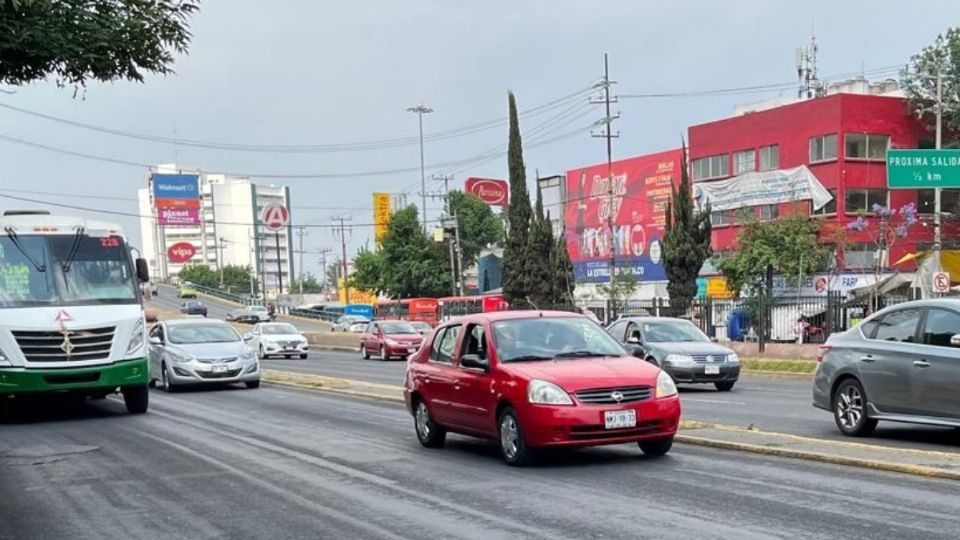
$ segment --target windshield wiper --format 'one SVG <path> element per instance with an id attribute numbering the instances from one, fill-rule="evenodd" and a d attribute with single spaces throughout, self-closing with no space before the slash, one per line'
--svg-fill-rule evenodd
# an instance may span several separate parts
<path id="1" fill-rule="evenodd" d="M 524 361 L 543 361 L 554 360 L 554 356 L 529 355 L 525 355 L 516 357 L 505 360 L 505 362 Z"/>
<path id="2" fill-rule="evenodd" d="M 5 227 L 5 231 L 11 242 L 19 251 L 34 267 L 39 272 L 44 273 L 46 270 L 46 266 L 36 261 L 26 250 L 23 246 L 14 228 L 9 226 Z"/>
<path id="3" fill-rule="evenodd" d="M 70 250 L 67 255 L 66 259 L 62 261 L 62 269 L 65 274 L 69 272 L 72 263 L 79 249 L 82 238 L 85 231 L 84 227 L 78 225 Z"/>
<path id="4" fill-rule="evenodd" d="M 610 356 L 610 354 L 594 351 L 582 350 L 580 351 L 572 351 L 559 353 L 555 356 L 558 358 L 564 358 L 587 357 L 595 357 Z"/>

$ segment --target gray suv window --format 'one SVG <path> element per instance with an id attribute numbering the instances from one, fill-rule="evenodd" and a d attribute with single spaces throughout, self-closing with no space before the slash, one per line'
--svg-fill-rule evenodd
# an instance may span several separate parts
<path id="1" fill-rule="evenodd" d="M 620 321 L 615 323 L 610 327 L 609 332 L 612 337 L 618 341 L 623 342 L 625 338 L 625 328 L 628 321 Z"/>
<path id="2" fill-rule="evenodd" d="M 929 345 L 946 347 L 950 347 L 950 341 L 952 336 L 956 334 L 960 334 L 960 314 L 953 311 L 942 309 L 930 309 L 927 314 L 922 335 L 922 342 Z"/>
<path id="3" fill-rule="evenodd" d="M 917 327 L 920 319 L 920 309 L 903 309 L 886 314 L 879 322 L 874 339 L 885 341 L 908 342 L 913 343 L 917 341 L 916 338 Z"/>

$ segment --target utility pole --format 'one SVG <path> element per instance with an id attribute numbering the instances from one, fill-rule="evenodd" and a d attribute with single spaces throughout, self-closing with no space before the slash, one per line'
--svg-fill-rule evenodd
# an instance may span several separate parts
<path id="1" fill-rule="evenodd" d="M 619 133 L 613 134 L 612 129 L 612 122 L 619 118 L 619 114 L 611 115 L 611 104 L 617 102 L 617 97 L 611 98 L 610 89 L 615 82 L 610 80 L 609 73 L 608 55 L 604 53 L 604 79 L 595 87 L 603 89 L 603 97 L 599 99 L 592 99 L 591 103 L 605 105 L 605 117 L 600 123 L 605 124 L 604 130 L 599 133 L 591 133 L 593 137 L 606 138 L 607 166 L 607 178 L 608 184 L 607 195 L 608 199 L 607 204 L 608 213 L 607 217 L 609 258 L 611 296 L 615 296 L 616 278 L 616 244 L 614 232 L 614 182 L 612 164 L 612 139 L 619 137 Z"/>
<path id="2" fill-rule="evenodd" d="M 304 300 L 303 291 L 304 271 L 303 254 L 304 256 L 303 237 L 307 235 L 306 227 L 302 226 L 297 227 L 297 232 L 299 239 L 299 270 L 300 268 L 299 277 L 299 304 L 303 306 Z"/>
<path id="3" fill-rule="evenodd" d="M 407 111 L 417 113 L 418 117 L 419 133 L 420 159 L 421 181 L 421 198 L 422 207 L 421 209 L 424 233 L 427 231 L 426 200 L 425 172 L 424 157 L 423 124 L 422 120 L 423 114 L 434 112 L 431 108 L 424 106 L 422 103 L 416 106 L 408 108 Z"/>
<path id="4" fill-rule="evenodd" d="M 218 254 L 218 264 L 220 271 L 220 289 L 224 289 L 224 264 L 223 253 L 225 246 L 226 242 L 225 238 L 221 237 L 218 240 L 219 253 Z"/>
<path id="5" fill-rule="evenodd" d="M 326 255 L 332 251 L 330 248 L 321 248 L 319 251 L 321 265 L 322 269 L 321 276 L 321 287 L 322 291 L 327 292 L 327 262 Z"/>
<path id="6" fill-rule="evenodd" d="M 333 221 L 339 221 L 339 226 L 334 229 L 335 234 L 338 235 L 341 241 L 341 256 L 343 272 L 343 277 L 345 296 L 345 300 L 344 304 L 347 305 L 350 303 L 350 289 L 348 283 L 348 267 L 346 246 L 347 240 L 347 228 L 344 222 L 353 218 L 342 217 L 336 218 Z"/>
<path id="7" fill-rule="evenodd" d="M 938 66 L 936 80 L 936 108 L 935 147 L 938 151 L 942 146 L 942 111 L 943 107 L 942 96 L 942 66 Z M 934 221 L 934 249 L 937 253 L 937 258 L 938 272 L 940 269 L 939 252 L 942 248 L 942 237 L 941 233 L 942 215 L 941 205 L 942 189 L 936 186 L 934 204 L 935 208 Z"/>

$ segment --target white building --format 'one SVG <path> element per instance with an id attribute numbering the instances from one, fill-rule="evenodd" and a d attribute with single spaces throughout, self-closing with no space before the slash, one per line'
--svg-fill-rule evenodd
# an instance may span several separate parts
<path id="1" fill-rule="evenodd" d="M 165 280 L 178 274 L 185 264 L 204 264 L 216 269 L 223 265 L 251 266 L 261 281 L 261 294 L 265 288 L 267 297 L 277 297 L 280 280 L 278 276 L 278 258 L 284 293 L 289 291 L 290 276 L 295 275 L 290 239 L 293 231 L 289 226 L 278 235 L 267 230 L 260 222 L 262 208 L 272 203 L 280 203 L 290 208 L 289 187 L 283 186 L 254 184 L 249 178 L 210 174 L 178 168 L 174 165 L 158 165 L 154 173 L 197 173 L 200 177 L 201 209 L 201 225 L 157 227 L 151 185 L 138 190 L 140 225 L 144 255 L 150 267 L 151 274 Z M 166 253 L 169 246 L 179 242 L 188 242 L 196 248 L 196 253 L 190 261 L 181 264 L 169 261 Z M 247 290 L 238 293 L 251 293 Z"/>

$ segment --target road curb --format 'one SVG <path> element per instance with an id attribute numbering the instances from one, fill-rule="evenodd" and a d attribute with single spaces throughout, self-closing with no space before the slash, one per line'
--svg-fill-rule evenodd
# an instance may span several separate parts
<path id="1" fill-rule="evenodd" d="M 391 396 L 353 390 L 319 385 L 321 384 L 305 384 L 287 380 L 275 379 L 268 375 L 263 375 L 262 380 L 266 383 L 305 390 L 344 395 L 358 398 L 369 399 L 382 402 L 397 403 L 404 403 L 404 399 Z"/>
<path id="2" fill-rule="evenodd" d="M 712 439 L 690 435 L 677 435 L 674 441 L 680 443 L 718 449 L 746 452 L 761 455 L 819 462 L 828 464 L 849 466 L 880 471 L 900 473 L 931 478 L 955 480 L 960 480 L 960 472 L 946 470 L 916 465 L 901 464 L 875 460 L 869 460 L 802 450 L 794 450 Z"/>

